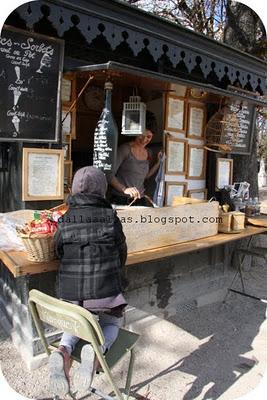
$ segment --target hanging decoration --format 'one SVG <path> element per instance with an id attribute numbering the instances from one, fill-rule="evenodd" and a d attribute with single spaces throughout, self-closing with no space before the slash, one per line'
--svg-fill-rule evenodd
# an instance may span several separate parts
<path id="1" fill-rule="evenodd" d="M 206 147 L 208 150 L 221 152 L 224 153 L 230 153 L 237 142 L 239 137 L 241 127 L 240 126 L 240 120 L 236 112 L 226 105 L 225 105 L 211 117 L 206 126 L 205 132 L 206 138 Z"/>
<path id="2" fill-rule="evenodd" d="M 127 135 L 139 135 L 143 134 L 145 130 L 146 120 L 146 104 L 141 101 L 141 96 L 130 96 L 129 101 L 123 103 L 122 126 L 122 134 Z"/>

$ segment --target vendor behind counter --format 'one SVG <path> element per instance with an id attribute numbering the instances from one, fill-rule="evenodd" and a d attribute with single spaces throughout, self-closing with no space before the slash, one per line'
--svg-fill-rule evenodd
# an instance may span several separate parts
<path id="1" fill-rule="evenodd" d="M 112 204 L 128 205 L 135 199 L 133 205 L 140 206 L 152 206 L 145 196 L 145 180 L 154 175 L 158 169 L 160 164 L 160 156 L 161 152 L 159 152 L 156 163 L 152 164 L 152 157 L 151 152 L 145 148 L 151 141 L 153 137 L 153 133 L 150 129 L 146 129 L 144 133 L 138 136 L 132 141 L 122 144 L 118 149 L 116 166 L 113 174 L 109 174 L 107 177 L 110 187 L 109 199 Z"/>

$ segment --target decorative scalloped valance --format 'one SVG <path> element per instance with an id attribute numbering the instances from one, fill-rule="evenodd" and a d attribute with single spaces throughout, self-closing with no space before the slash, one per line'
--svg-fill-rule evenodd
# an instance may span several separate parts
<path id="1" fill-rule="evenodd" d="M 91 63 L 99 62 L 116 61 L 175 76 L 210 84 L 226 89 L 229 84 L 251 91 L 258 91 L 261 95 L 265 93 L 265 75 L 247 67 L 246 63 L 235 62 L 235 50 L 231 48 L 232 56 L 232 62 L 218 52 L 213 54 L 209 46 L 211 41 L 207 38 L 207 49 L 202 48 L 198 51 L 198 40 L 204 41 L 203 36 L 189 32 L 190 36 L 194 35 L 194 42 L 190 45 L 179 38 L 179 27 L 177 27 L 177 39 L 167 36 L 159 29 L 158 33 L 149 30 L 149 27 L 141 27 L 120 19 L 121 15 L 117 14 L 117 19 L 111 18 L 104 8 L 102 14 L 80 7 L 78 9 L 78 1 L 72 6 L 68 3 L 59 0 L 54 2 L 46 1 L 34 1 L 20 6 L 7 20 L 8 24 L 14 25 L 19 16 L 27 29 L 42 33 L 53 35 L 65 39 L 65 52 L 66 56 L 79 59 Z M 148 19 L 154 20 L 152 16 L 148 15 Z M 229 47 L 225 47 L 229 55 Z"/>

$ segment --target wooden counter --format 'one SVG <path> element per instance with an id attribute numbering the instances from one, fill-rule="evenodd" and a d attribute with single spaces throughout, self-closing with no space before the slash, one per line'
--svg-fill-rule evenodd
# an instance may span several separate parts
<path id="1" fill-rule="evenodd" d="M 135 264 L 141 263 L 187 253 L 225 244 L 229 242 L 242 239 L 254 235 L 267 232 L 267 227 L 260 227 L 248 226 L 243 232 L 235 234 L 229 233 L 231 234 L 220 233 L 214 236 L 178 244 L 161 247 L 149 250 L 132 253 L 128 253 L 127 264 L 129 266 Z M 57 270 L 59 266 L 59 261 L 55 260 L 50 262 L 35 263 L 28 260 L 25 252 L 17 251 L 12 251 L 8 252 L 0 251 L 0 259 L 15 277 L 42 273 Z"/>

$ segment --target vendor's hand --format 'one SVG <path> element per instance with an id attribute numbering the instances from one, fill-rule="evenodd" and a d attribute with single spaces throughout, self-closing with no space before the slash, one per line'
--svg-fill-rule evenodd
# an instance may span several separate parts
<path id="1" fill-rule="evenodd" d="M 160 150 L 157 155 L 157 160 L 160 161 L 160 159 L 161 159 L 163 155 L 163 151 L 161 150 Z"/>
<path id="2" fill-rule="evenodd" d="M 123 193 L 128 195 L 133 198 L 139 198 L 140 200 L 141 196 L 140 193 L 136 187 L 128 187 L 130 188 L 126 188 L 123 192 Z"/>

